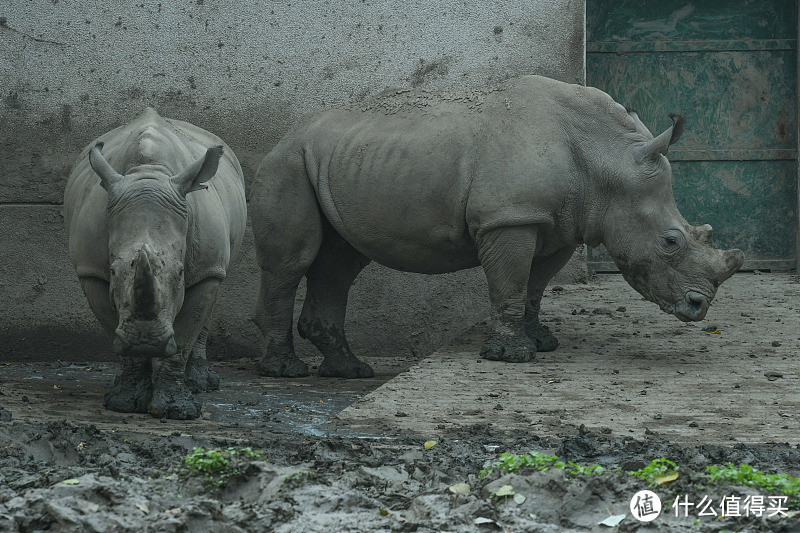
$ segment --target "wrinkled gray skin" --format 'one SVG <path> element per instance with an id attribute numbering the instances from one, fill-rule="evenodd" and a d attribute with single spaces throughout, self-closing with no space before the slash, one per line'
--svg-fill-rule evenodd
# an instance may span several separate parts
<path id="1" fill-rule="evenodd" d="M 298 283 L 305 274 L 308 290 L 297 328 L 302 337 L 310 339 L 325 356 L 319 374 L 351 378 L 372 376 L 372 369 L 351 354 L 343 328 L 348 289 L 360 270 L 372 260 L 398 270 L 435 274 L 482 265 L 487 278 L 494 326 L 481 352 L 483 358 L 513 362 L 529 361 L 537 350 L 554 350 L 558 342 L 537 317 L 544 288 L 581 243 L 604 244 L 627 280 L 640 294 L 683 321 L 703 319 L 719 285 L 743 265 L 742 251 L 711 249 L 711 227 L 691 227 L 675 207 L 667 148 L 682 132 L 682 117 L 655 139 L 637 117 L 597 89 L 568 84 L 541 77 L 526 75 L 492 89 L 464 94 L 435 94 L 419 91 L 391 91 L 370 101 L 313 115 L 288 134 L 262 161 L 251 194 L 250 211 L 262 276 L 255 319 L 266 338 L 266 349 L 258 368 L 263 375 L 296 376 L 308 374 L 308 366 L 295 356 L 291 333 L 293 304 Z"/>
<path id="2" fill-rule="evenodd" d="M 150 107 L 132 122 L 103 135 L 83 150 L 71 173 L 65 193 L 64 211 L 69 237 L 70 256 L 93 313 L 113 339 L 113 348 L 122 357 L 122 371 L 104 400 L 106 408 L 122 412 L 147 412 L 156 417 L 190 419 L 200 416 L 200 404 L 191 393 L 219 388 L 219 376 L 209 367 L 205 356 L 208 322 L 227 268 L 238 252 L 247 222 L 242 170 L 233 152 L 216 136 L 189 123 L 161 117 Z"/>

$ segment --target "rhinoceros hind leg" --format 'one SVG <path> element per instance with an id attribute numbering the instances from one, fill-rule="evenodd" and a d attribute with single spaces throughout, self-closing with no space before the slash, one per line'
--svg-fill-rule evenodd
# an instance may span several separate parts
<path id="1" fill-rule="evenodd" d="M 285 338 L 274 338 L 269 341 L 264 355 L 261 360 L 257 363 L 257 370 L 261 376 L 276 377 L 303 377 L 309 375 L 309 368 L 307 364 L 297 357 L 294 351 L 292 334 L 290 329 Z"/>
<path id="2" fill-rule="evenodd" d="M 148 411 L 153 417 L 181 420 L 197 419 L 201 414 L 201 406 L 184 382 L 184 376 L 182 372 L 160 372 L 155 383 L 151 400 L 148 407 Z"/>
<path id="3" fill-rule="evenodd" d="M 558 250 L 553 254 L 546 257 L 538 257 L 533 260 L 528 283 L 524 322 L 525 333 L 536 343 L 537 351 L 545 352 L 554 351 L 559 345 L 558 341 L 547 326 L 541 323 L 539 319 L 540 308 L 545 288 L 556 273 L 562 269 L 572 256 L 575 250 L 575 246 L 568 246 Z"/>
<path id="4" fill-rule="evenodd" d="M 485 359 L 503 361 L 515 363 L 527 362 L 533 360 L 537 351 L 536 344 L 529 339 L 524 333 L 519 332 L 513 335 L 505 335 L 494 330 L 481 349 L 480 356 Z"/>
<path id="5" fill-rule="evenodd" d="M 555 337 L 547 326 L 539 322 L 538 318 L 535 318 L 531 323 L 526 320 L 524 324 L 524 331 L 529 338 L 535 342 L 537 351 L 542 352 L 547 352 L 556 350 L 559 345 L 559 340 Z"/>
<path id="6" fill-rule="evenodd" d="M 253 318 L 265 339 L 265 349 L 257 367 L 259 374 L 274 377 L 297 377 L 309 375 L 308 366 L 295 355 L 292 332 L 295 302 L 298 285 L 317 255 L 322 239 L 322 224 L 316 194 L 305 173 L 305 164 L 296 164 L 295 159 L 277 149 L 267 154 L 259 168 L 250 201 L 250 212 L 258 261 L 261 268 L 261 280 L 258 299 Z"/>
<path id="7" fill-rule="evenodd" d="M 357 251 L 326 223 L 323 241 L 317 256 L 306 274 L 307 282 L 307 292 L 302 312 L 298 321 L 298 331 L 302 337 L 311 341 L 323 354 L 324 359 L 318 370 L 319 375 L 324 377 L 363 378 L 374 377 L 374 371 L 370 366 L 353 355 L 346 338 L 344 324 L 348 294 L 351 285 L 359 273 L 370 261 L 367 257 Z"/>
<path id="8" fill-rule="evenodd" d="M 185 382 L 192 392 L 202 392 L 219 390 L 220 380 L 219 374 L 211 368 L 206 358 L 206 347 L 208 335 L 208 327 L 204 326 L 198 336 L 188 360 L 186 371 Z"/>
<path id="9" fill-rule="evenodd" d="M 122 359 L 122 373 L 117 376 L 111 389 L 105 396 L 104 405 L 107 409 L 118 412 L 135 413 L 146 413 L 153 393 L 153 387 L 151 377 L 151 366 L 149 360 L 126 358 Z"/>
<path id="10" fill-rule="evenodd" d="M 274 377 L 303 377 L 309 375 L 308 365 L 298 358 L 295 353 L 292 332 L 292 324 L 295 298 L 298 284 L 303 274 L 291 273 L 275 274 L 268 270 L 262 270 L 260 296 L 253 319 L 260 329 L 265 338 L 266 347 L 262 356 L 256 366 L 258 373 L 263 376 Z"/>

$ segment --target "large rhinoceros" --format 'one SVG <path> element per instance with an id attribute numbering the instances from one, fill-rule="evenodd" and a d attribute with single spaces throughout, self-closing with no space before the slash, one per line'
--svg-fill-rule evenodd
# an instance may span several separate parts
<path id="1" fill-rule="evenodd" d="M 263 375 L 294 376 L 307 374 L 308 368 L 294 353 L 291 330 L 293 304 L 298 283 L 305 274 L 308 290 L 298 324 L 299 335 L 310 340 L 325 355 L 318 374 L 353 378 L 373 375 L 370 367 L 351 354 L 343 328 L 348 289 L 360 270 L 372 260 L 394 269 L 431 274 L 482 266 L 487 278 L 493 318 L 493 329 L 480 354 L 483 358 L 515 362 L 529 361 L 537 350 L 554 350 L 558 342 L 537 317 L 546 283 L 563 267 L 579 244 L 605 245 L 627 281 L 646 298 L 685 322 L 703 319 L 719 285 L 743 265 L 742 251 L 712 249 L 710 226 L 691 227 L 680 214 L 673 199 L 671 167 L 665 155 L 682 131 L 684 118 L 672 116 L 675 123 L 655 139 L 637 116 L 597 89 L 568 84 L 538 76 L 527 76 L 507 81 L 495 88 L 464 94 L 437 94 L 421 91 L 390 91 L 372 100 L 345 108 L 325 111 L 306 118 L 263 159 L 252 188 L 250 211 L 262 276 L 255 318 L 267 341 L 258 369 Z"/>
<path id="2" fill-rule="evenodd" d="M 190 392 L 217 388 L 220 380 L 207 363 L 205 353 L 209 318 L 227 269 L 240 247 L 246 225 L 246 208 L 242 170 L 233 152 L 216 136 L 190 123 L 161 117 L 150 107 L 133 121 L 103 135 L 84 149 L 71 172 L 65 193 L 64 210 L 69 239 L 70 257 L 92 310 L 106 331 L 113 337 L 113 349 L 122 356 L 122 371 L 105 399 L 105 407 L 120 412 L 149 412 L 154 416 L 181 419 L 198 418 L 201 406 Z"/>

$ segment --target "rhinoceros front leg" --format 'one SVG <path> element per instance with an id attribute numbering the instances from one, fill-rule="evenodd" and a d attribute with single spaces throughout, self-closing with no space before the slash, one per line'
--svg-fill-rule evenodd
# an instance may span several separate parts
<path id="1" fill-rule="evenodd" d="M 150 361 L 146 359 L 127 357 L 121 357 L 121 372 L 115 379 L 113 386 L 105 395 L 104 406 L 111 411 L 123 412 L 146 413 L 152 394 L 151 370 Z M 111 303 L 109 295 L 109 283 L 99 278 L 91 277 L 80 278 L 81 285 L 93 312 L 105 331 L 113 338 L 118 322 L 118 315 Z"/>
<path id="2" fill-rule="evenodd" d="M 491 333 L 481 350 L 481 357 L 492 360 L 499 360 L 511 362 L 525 362 L 532 359 L 536 351 L 536 345 L 524 331 L 523 321 L 527 297 L 527 287 L 533 258 L 536 250 L 537 232 L 535 226 L 514 226 L 494 229 L 483 235 L 477 244 L 479 257 L 487 279 L 492 312 L 493 325 Z"/>
<path id="3" fill-rule="evenodd" d="M 185 381 L 185 372 L 188 359 L 197 339 L 208 320 L 219 292 L 220 279 L 207 278 L 186 290 L 183 305 L 173 323 L 174 337 L 179 351 L 173 356 L 156 357 L 152 359 L 153 396 L 147 409 L 152 416 L 183 420 L 198 418 L 201 413 L 201 404 L 194 396 Z"/>
<path id="4" fill-rule="evenodd" d="M 349 289 L 358 274 L 370 261 L 367 257 L 357 251 L 331 228 L 327 226 L 318 255 L 306 273 L 307 291 L 302 312 L 298 321 L 298 331 L 302 337 L 311 341 L 325 357 L 318 370 L 319 376 L 349 378 L 368 378 L 374 376 L 374 371 L 368 364 L 358 359 L 352 352 L 347 341 L 344 329 L 344 322 Z"/>
<path id="5" fill-rule="evenodd" d="M 207 360 L 206 355 L 206 349 L 209 330 L 208 324 L 210 320 L 202 329 L 195 342 L 188 360 L 186 368 L 185 379 L 187 385 L 193 393 L 219 390 L 220 378 L 217 372 L 212 369 Z"/>
<path id="6" fill-rule="evenodd" d="M 526 334 L 536 343 L 537 351 L 546 352 L 555 350 L 558 346 L 558 341 L 546 325 L 542 324 L 539 320 L 539 314 L 541 302 L 545 288 L 556 273 L 562 269 L 572 256 L 576 247 L 568 246 L 557 251 L 552 255 L 540 258 L 535 258 L 532 264 L 531 271 L 528 283 L 525 317 L 523 323 Z"/>

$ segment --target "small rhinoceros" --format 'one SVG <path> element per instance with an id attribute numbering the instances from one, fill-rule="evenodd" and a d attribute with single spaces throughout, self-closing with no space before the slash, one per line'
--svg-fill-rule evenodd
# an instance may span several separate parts
<path id="1" fill-rule="evenodd" d="M 711 226 L 691 227 L 678 211 L 673 197 L 671 168 L 665 153 L 681 134 L 684 119 L 673 115 L 674 125 L 655 138 L 637 117 L 599 90 L 528 75 L 507 81 L 496 88 L 464 94 L 437 94 L 421 91 L 395 90 L 345 109 L 333 109 L 307 117 L 263 159 L 252 188 L 250 210 L 259 262 L 262 270 L 259 299 L 254 318 L 267 340 L 259 371 L 268 376 L 306 375 L 308 368 L 294 353 L 291 331 L 293 304 L 298 283 L 305 274 L 308 288 L 297 330 L 324 354 L 319 375 L 349 377 L 372 376 L 372 370 L 351 353 L 343 329 L 348 290 L 360 270 L 372 260 L 394 269 L 431 274 L 482 266 L 487 277 L 494 326 L 480 353 L 483 358 L 515 362 L 529 361 L 537 350 L 554 350 L 558 342 L 537 317 L 546 283 L 563 267 L 579 244 L 605 245 L 627 281 L 646 298 L 684 321 L 702 320 L 719 286 L 744 263 L 742 251 L 711 249 Z"/>
<path id="2" fill-rule="evenodd" d="M 190 123 L 161 117 L 150 107 L 132 122 L 108 132 L 84 149 L 72 170 L 65 192 L 64 210 L 69 239 L 70 257 L 92 310 L 106 331 L 113 336 L 113 349 L 122 356 L 122 371 L 105 399 L 105 407 L 120 412 L 149 412 L 154 416 L 181 419 L 198 418 L 201 406 L 190 392 L 217 388 L 220 380 L 205 359 L 208 322 L 228 266 L 236 256 L 245 231 L 246 208 L 242 170 L 233 152 L 216 136 Z"/>

